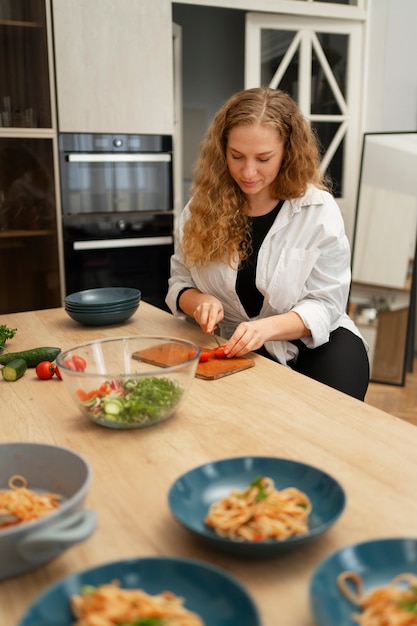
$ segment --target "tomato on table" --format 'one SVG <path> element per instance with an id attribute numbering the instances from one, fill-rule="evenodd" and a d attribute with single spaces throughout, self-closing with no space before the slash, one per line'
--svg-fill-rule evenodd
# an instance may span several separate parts
<path id="1" fill-rule="evenodd" d="M 45 380 L 50 379 L 52 378 L 55 372 L 55 370 L 56 366 L 51 362 L 47 361 L 41 361 L 36 367 L 36 373 L 39 379 Z"/>

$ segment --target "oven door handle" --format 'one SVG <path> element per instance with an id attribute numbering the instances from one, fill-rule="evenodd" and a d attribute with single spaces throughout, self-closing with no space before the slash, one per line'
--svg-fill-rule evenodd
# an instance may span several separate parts
<path id="1" fill-rule="evenodd" d="M 129 248 L 135 247 L 158 246 L 173 244 L 173 236 L 161 236 L 159 237 L 144 237 L 117 239 L 95 240 L 73 241 L 73 250 L 77 251 L 86 250 L 106 249 Z"/>
<path id="2" fill-rule="evenodd" d="M 91 163 L 107 162 L 111 163 L 142 162 L 171 162 L 171 154 L 167 153 L 126 153 L 120 154 L 121 153 L 112 154 L 114 153 L 106 154 L 108 153 L 87 154 L 72 153 L 66 155 L 66 159 L 68 162 Z"/>

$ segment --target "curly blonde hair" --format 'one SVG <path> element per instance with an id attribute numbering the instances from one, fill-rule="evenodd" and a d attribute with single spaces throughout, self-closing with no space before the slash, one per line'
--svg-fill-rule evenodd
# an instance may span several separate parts
<path id="1" fill-rule="evenodd" d="M 185 225 L 182 244 L 185 261 L 188 265 L 206 266 L 210 262 L 227 262 L 231 265 L 238 259 L 242 261 L 247 258 L 250 248 L 250 219 L 245 213 L 246 197 L 229 173 L 226 160 L 227 139 L 231 129 L 239 125 L 259 124 L 275 130 L 284 141 L 284 157 L 278 174 L 271 188 L 272 196 L 278 200 L 285 200 L 303 196 L 309 183 L 324 189 L 330 188 L 319 168 L 320 158 L 318 141 L 314 132 L 291 97 L 283 91 L 267 88 L 253 88 L 238 92 L 227 100 L 214 117 L 200 146 L 200 154 L 193 173 L 192 198 L 190 204 L 190 216 Z"/>

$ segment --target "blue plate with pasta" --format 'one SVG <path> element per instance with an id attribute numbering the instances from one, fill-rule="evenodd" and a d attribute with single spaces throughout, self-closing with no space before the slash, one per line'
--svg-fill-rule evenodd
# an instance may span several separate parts
<path id="1" fill-rule="evenodd" d="M 168 493 L 168 503 L 174 518 L 185 528 L 212 548 L 240 556 L 270 556 L 298 546 L 317 537 L 329 529 L 344 511 L 346 497 L 341 485 L 331 476 L 322 470 L 306 464 L 284 458 L 255 456 L 251 457 L 238 457 L 214 461 L 188 471 L 174 482 Z"/>
<path id="2" fill-rule="evenodd" d="M 409 590 L 417 581 L 417 538 L 389 538 L 373 540 L 347 546 L 335 552 L 321 562 L 316 569 L 311 579 L 309 592 L 311 612 L 317 626 L 349 626 L 373 624 L 417 624 L 417 590 Z M 405 573 L 412 575 L 414 581 L 407 578 L 396 581 L 396 578 Z M 393 611 L 396 615 L 397 621 L 388 621 Z M 368 617 L 371 610 L 374 616 L 374 621 L 369 621 Z M 361 604 L 366 597 L 367 607 Z M 373 595 L 374 590 L 378 590 L 378 594 Z M 386 621 L 380 621 L 382 615 Z"/>
<path id="3" fill-rule="evenodd" d="M 143 592 L 152 598 L 145 597 L 147 607 L 157 605 L 159 614 L 162 606 L 166 618 L 171 615 L 169 622 L 172 626 L 177 624 L 195 626 L 262 626 L 256 606 L 244 588 L 234 577 L 219 568 L 198 560 L 163 557 L 148 557 L 114 562 L 95 567 L 67 577 L 47 589 L 28 609 L 18 626 L 71 626 L 77 621 L 71 608 L 71 597 L 77 596 L 78 611 L 83 610 L 83 598 L 79 599 L 81 591 L 86 588 L 90 604 L 94 604 L 94 591 L 91 587 L 100 587 L 101 597 L 100 604 L 100 615 L 105 618 L 111 606 L 114 612 L 113 587 L 105 588 L 101 587 L 117 580 L 123 592 L 122 602 L 125 611 L 126 601 L 130 599 L 130 606 L 135 606 L 135 615 L 130 614 L 126 620 L 127 612 L 118 622 L 113 611 L 114 623 L 143 623 L 137 616 L 141 600 L 136 600 Z M 172 592 L 170 597 L 157 598 L 164 592 Z M 89 614 L 90 618 L 94 612 L 90 605 Z M 153 623 L 158 621 L 150 619 L 146 623 Z M 130 596 L 135 593 L 135 602 Z"/>

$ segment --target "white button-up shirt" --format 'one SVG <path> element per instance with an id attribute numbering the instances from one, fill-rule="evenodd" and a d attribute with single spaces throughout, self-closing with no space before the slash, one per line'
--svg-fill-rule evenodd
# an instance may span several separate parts
<path id="1" fill-rule="evenodd" d="M 327 342 L 332 331 L 339 327 L 344 327 L 361 337 L 357 328 L 346 312 L 351 279 L 350 262 L 350 248 L 340 210 L 332 195 L 311 185 L 304 196 L 284 203 L 259 250 L 256 273 L 256 287 L 264 296 L 264 303 L 257 319 L 292 311 L 297 312 L 312 335 L 302 339 L 308 347 L 315 348 Z M 212 262 L 205 266 L 186 267 L 180 245 L 184 224 L 189 215 L 188 204 L 181 214 L 177 228 L 175 253 L 171 260 L 171 274 L 166 302 L 174 315 L 183 315 L 177 308 L 177 297 L 183 288 L 192 287 L 216 297 L 222 302 L 224 309 L 224 318 L 219 325 L 221 336 L 229 338 L 239 323 L 249 320 L 236 292 L 237 260 L 234 269 L 226 263 Z M 289 341 L 267 341 L 264 348 L 279 362 L 285 364 L 298 355 L 298 348 Z"/>

